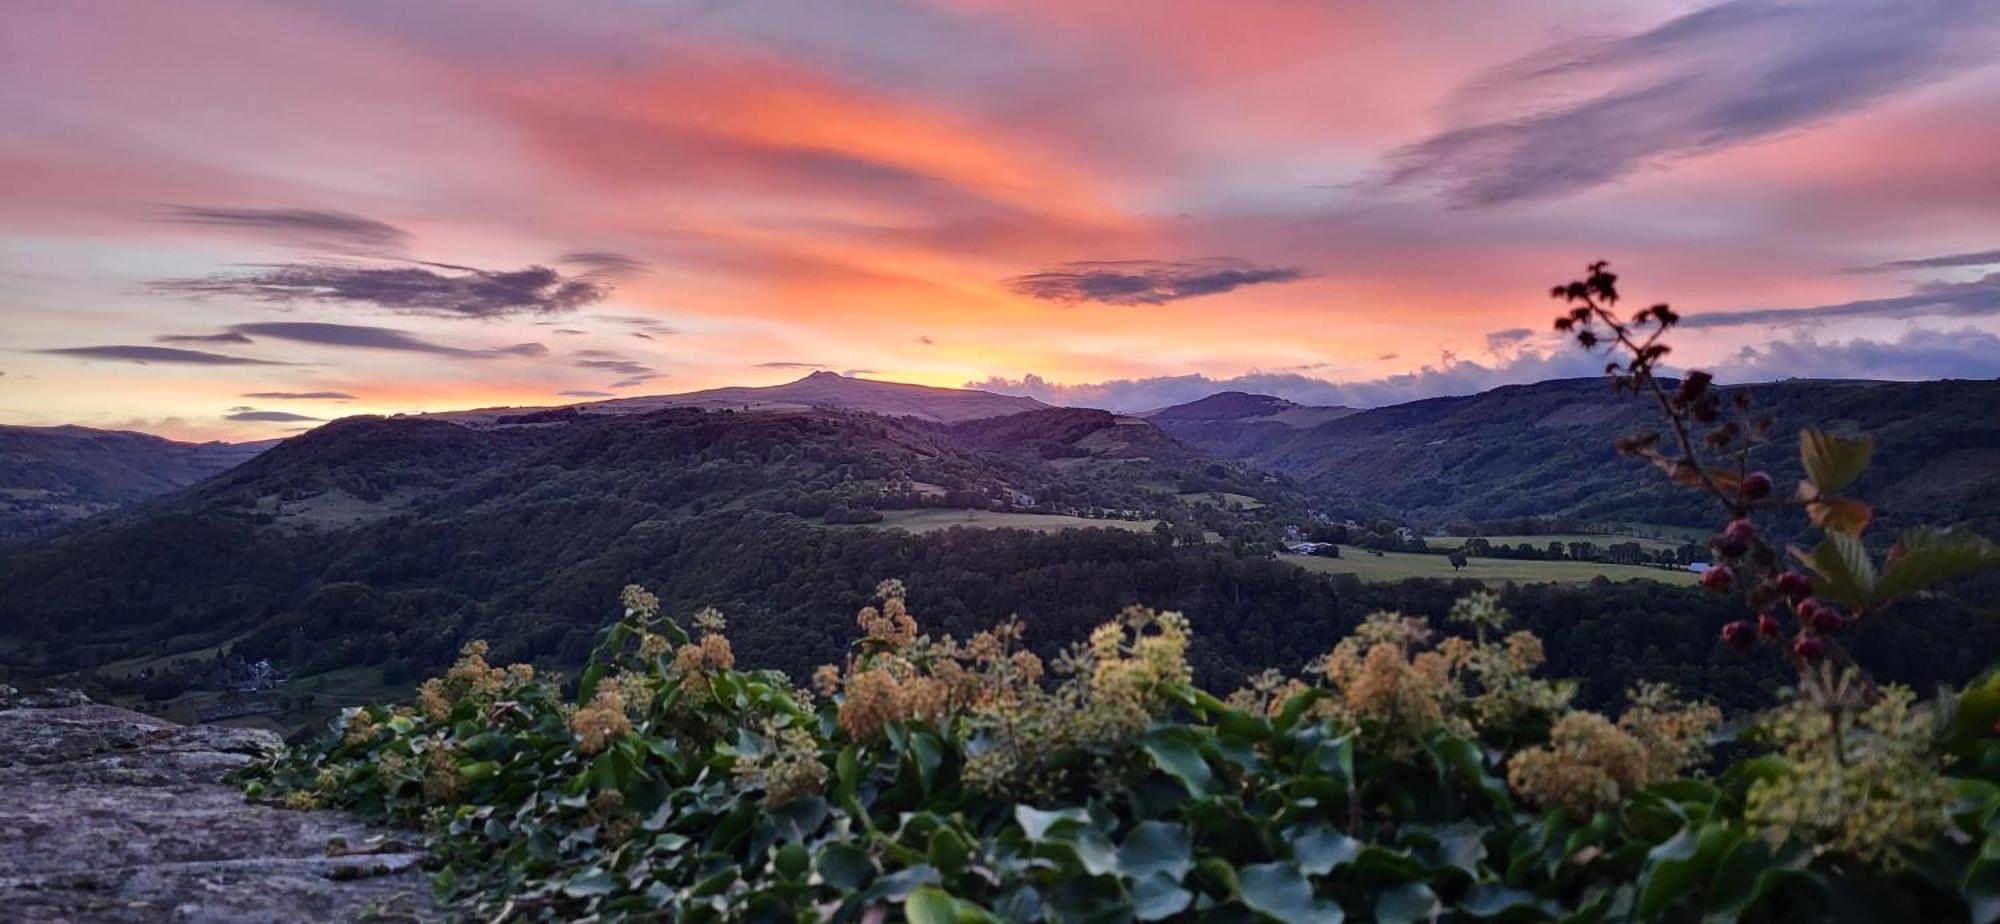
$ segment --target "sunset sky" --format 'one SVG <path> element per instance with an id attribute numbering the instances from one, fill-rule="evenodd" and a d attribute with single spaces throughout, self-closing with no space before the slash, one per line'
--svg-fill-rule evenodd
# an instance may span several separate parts
<path id="1" fill-rule="evenodd" d="M 1638 305 L 1667 299 L 1689 318 L 1674 359 L 1738 379 L 2000 377 L 2000 4 L 1985 0 L 1605 2 L 806 0 L 112 2 L 11 3 L 0 59 L 0 422 L 138 428 L 180 438 L 261 439 L 348 414 L 543 404 L 790 380 L 816 368 L 935 385 L 975 384 L 1059 401 L 1139 410 L 1233 386 L 1310 402 L 1370 405 L 1600 371 L 1603 363 L 1551 339 L 1546 288 L 1608 258 Z"/>

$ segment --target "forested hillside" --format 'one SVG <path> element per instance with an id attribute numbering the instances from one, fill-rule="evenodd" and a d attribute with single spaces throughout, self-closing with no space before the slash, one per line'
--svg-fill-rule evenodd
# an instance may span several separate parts
<path id="1" fill-rule="evenodd" d="M 504 611 L 532 621 L 552 612 L 570 625 L 589 625 L 597 616 L 560 601 L 590 599 L 690 552 L 712 553 L 707 536 L 733 527 L 738 561 L 767 556 L 787 527 L 819 536 L 829 524 L 867 522 L 879 509 L 925 507 L 1053 511 L 1077 517 L 1144 517 L 1271 547 L 1278 516 L 1302 517 L 1299 497 L 1277 481 L 1182 449 L 1171 459 L 1132 454 L 1094 427 L 1044 426 L 1029 418 L 1009 425 L 1035 435 L 1002 453 L 993 432 L 964 433 L 942 424 L 841 411 L 743 413 L 682 408 L 647 414 L 475 429 L 439 420 L 359 418 L 329 424 L 221 477 L 0 561 L 0 632 L 19 641 L 5 655 L 15 668 L 82 668 L 177 640 L 192 649 L 252 633 L 270 642 L 270 625 L 310 622 L 308 637 L 327 641 L 364 640 L 386 626 L 404 637 L 404 658 L 441 657 L 452 648 L 447 636 Z M 517 637 L 539 655 L 579 657 L 564 628 L 541 624 Z M 1209 491 L 1265 498 L 1257 512 L 1229 511 L 1180 499 L 1181 493 Z M 355 593 L 349 582 L 367 587 L 372 608 L 339 603 Z M 857 561 L 854 582 L 880 579 Z M 1132 444 L 1168 442 L 1155 431 Z"/>
<path id="2" fill-rule="evenodd" d="M 1298 478 L 1302 484 L 1397 517 L 1441 528 L 1468 521 L 1563 516 L 1599 521 L 1690 526 L 1703 523 L 1705 500 L 1645 474 L 1646 463 L 1617 455 L 1615 443 L 1622 435 L 1661 429 L 1656 406 L 1613 391 L 1602 379 L 1578 379 L 1498 388 L 1471 396 L 1438 398 L 1364 411 L 1268 440 L 1245 443 L 1201 415 L 1169 409 L 1149 418 L 1184 441 Z M 1748 386 L 1781 434 L 1814 421 L 1837 432 L 1873 432 L 1878 449 L 1862 489 L 1879 500 L 1880 515 L 1890 524 L 1967 523 L 1989 533 L 2000 528 L 2000 385 L 1996 381 L 1866 382 L 1796 380 Z M 1783 440 L 1755 451 L 1752 462 L 1788 489 L 1801 475 L 1792 447 Z M 1798 528 L 1799 521 L 1781 519 L 1780 527 Z"/>
<path id="3" fill-rule="evenodd" d="M 143 433 L 75 427 L 27 427 L 0 425 L 0 544 L 51 533 L 72 522 L 193 483 L 251 458 L 272 446 L 272 441 L 242 444 L 179 442 Z"/>

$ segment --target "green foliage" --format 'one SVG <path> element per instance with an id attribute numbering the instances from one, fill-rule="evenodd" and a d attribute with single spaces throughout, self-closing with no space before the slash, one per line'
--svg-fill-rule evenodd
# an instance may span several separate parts
<path id="1" fill-rule="evenodd" d="M 1071 672 L 1049 687 L 1002 631 L 960 643 L 919 635 L 891 583 L 882 607 L 865 609 L 850 665 L 821 671 L 834 696 L 816 699 L 776 672 L 736 670 L 718 616 L 703 614 L 692 632 L 661 616 L 652 595 L 628 590 L 625 617 L 605 630 L 575 699 L 526 669 L 489 667 L 477 645 L 413 707 L 354 709 L 321 738 L 246 773 L 249 793 L 297 806 L 335 805 L 426 830 L 438 860 L 437 895 L 465 911 L 521 919 L 814 920 L 944 922 L 1033 921 L 1821 920 L 1833 908 L 1886 920 L 1918 912 L 1989 922 L 2000 907 L 2000 746 L 1988 721 L 2000 705 L 1998 672 L 1958 696 L 1939 740 L 1966 758 L 1934 771 L 1955 797 L 1929 817 L 1917 860 L 1891 869 L 1827 848 L 1809 828 L 1775 835 L 1745 812 L 1753 794 L 1792 778 L 1798 754 L 1749 755 L 1707 779 L 1669 774 L 1639 781 L 1597 811 L 1541 810 L 1502 780 L 1514 755 L 1551 747 L 1546 727 L 1484 700 L 1517 686 L 1533 637 L 1422 648 L 1421 623 L 1377 618 L 1318 669 L 1268 692 L 1218 698 L 1186 681 L 1172 615 L 1123 617 L 1070 654 Z M 1078 715 L 1019 772 L 1064 768 L 1056 785 L 1017 787 L 968 774 L 1006 727 L 1050 705 Z M 1435 657 L 1467 664 L 1433 712 L 1414 710 L 1393 661 L 1436 672 Z M 1483 635 L 1508 622 L 1490 598 L 1472 598 L 1457 615 Z M 1632 735 L 1657 740 L 1671 707 L 1650 692 Z M 859 692 L 878 673 L 895 681 L 891 698 Z M 1904 732 L 1931 726 L 1883 707 Z"/>

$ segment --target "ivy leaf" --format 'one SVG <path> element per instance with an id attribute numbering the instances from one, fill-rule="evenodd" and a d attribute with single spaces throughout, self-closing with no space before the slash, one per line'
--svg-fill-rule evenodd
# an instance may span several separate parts
<path id="1" fill-rule="evenodd" d="M 1906 531 L 1890 554 L 1876 591 L 1882 600 L 1900 597 L 1955 578 L 1990 569 L 2000 568 L 2000 546 L 1981 537 L 1953 530 L 1918 527 Z"/>
<path id="2" fill-rule="evenodd" d="M 1301 869 L 1309 875 L 1324 875 L 1352 861 L 1360 851 L 1361 845 L 1357 840 L 1321 822 L 1287 829 L 1283 836 L 1291 847 L 1293 858 Z"/>
<path id="3" fill-rule="evenodd" d="M 911 924 L 954 924 L 957 918 L 956 903 L 953 897 L 938 888 L 927 886 L 912 891 L 904 901 L 904 915 Z"/>
<path id="4" fill-rule="evenodd" d="M 851 891 L 859 888 L 873 872 L 866 853 L 859 848 L 849 844 L 834 843 L 828 845 L 820 852 L 816 865 L 821 876 L 830 885 L 843 891 Z"/>
<path id="5" fill-rule="evenodd" d="M 1317 922 L 1321 924 L 1339 924 L 1345 917 L 1337 903 L 1316 901 L 1310 883 L 1295 864 L 1287 862 L 1275 862 L 1249 866 L 1242 869 L 1239 878 L 1240 897 L 1246 906 L 1263 915 L 1284 922 Z"/>
<path id="6" fill-rule="evenodd" d="M 1420 882 L 1409 882 L 1382 891 L 1377 897 L 1374 909 L 1376 921 L 1380 924 L 1413 924 L 1417 922 L 1434 920 L 1441 910 L 1440 899 L 1429 886 Z"/>
<path id="7" fill-rule="evenodd" d="M 1131 892 L 1133 917 L 1142 921 L 1150 921 L 1166 919 L 1183 911 L 1193 900 L 1193 893 L 1181 887 L 1177 878 L 1160 873 L 1139 878 Z"/>
<path id="8" fill-rule="evenodd" d="M 584 898 L 608 895 L 618 888 L 617 879 L 606 870 L 596 867 L 589 867 L 572 876 L 563 887 L 563 895 L 574 898 Z"/>
<path id="9" fill-rule="evenodd" d="M 1866 469 L 1873 449 L 1873 438 L 1867 435 L 1851 439 L 1839 437 L 1821 430 L 1805 429 L 1800 432 L 1800 454 L 1802 465 L 1818 495 L 1830 495 L 1848 486 Z"/>
<path id="10" fill-rule="evenodd" d="M 1177 883 L 1192 869 L 1192 842 L 1184 825 L 1160 821 L 1146 821 L 1133 828 L 1118 849 L 1118 861 L 1122 872 L 1136 880 L 1162 874 Z"/>
<path id="11" fill-rule="evenodd" d="M 1791 552 L 1819 577 L 1814 589 L 1818 596 L 1855 608 L 1865 607 L 1875 600 L 1877 577 L 1874 565 L 1860 539 L 1850 534 L 1831 532 L 1808 554 L 1794 548 Z"/>
<path id="12" fill-rule="evenodd" d="M 948 877 L 955 877 L 963 870 L 971 853 L 971 848 L 962 836 L 950 828 L 940 828 L 932 833 L 927 852 L 930 862 Z"/>
<path id="13" fill-rule="evenodd" d="M 1184 726 L 1166 726 L 1148 733 L 1141 744 L 1161 770 L 1181 782 L 1195 798 L 1207 797 L 1212 771 L 1200 753 L 1195 732 Z"/>
<path id="14" fill-rule="evenodd" d="M 1024 831 L 1031 842 L 1039 843 L 1048 840 L 1058 823 L 1068 822 L 1070 827 L 1087 824 L 1090 820 L 1087 812 L 1080 808 L 1046 811 L 1024 804 L 1017 804 L 1014 812 L 1016 822 Z"/>

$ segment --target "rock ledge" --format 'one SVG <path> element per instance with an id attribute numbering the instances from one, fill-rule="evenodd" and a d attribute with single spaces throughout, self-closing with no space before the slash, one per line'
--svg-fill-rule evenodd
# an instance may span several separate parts
<path id="1" fill-rule="evenodd" d="M 224 922 L 410 920 L 432 917 L 420 850 L 344 814 L 295 811 L 248 803 L 222 776 L 281 745 L 270 732 L 215 726 L 178 726 L 150 716 L 92 702 L 75 691 L 20 692 L 0 685 L 0 910 L 9 922 Z M 328 856 L 329 843 L 351 845 L 341 856 Z"/>

